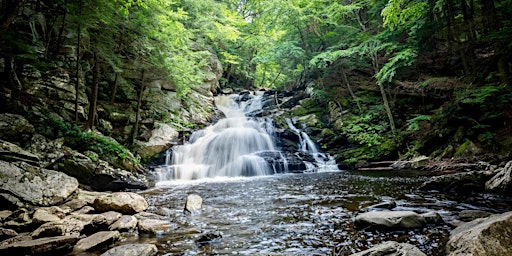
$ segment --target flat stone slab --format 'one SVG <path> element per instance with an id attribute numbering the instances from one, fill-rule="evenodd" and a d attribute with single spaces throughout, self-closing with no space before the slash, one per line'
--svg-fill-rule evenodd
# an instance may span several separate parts
<path id="1" fill-rule="evenodd" d="M 29 240 L 17 242 L 4 246 L 0 247 L 0 255 L 65 255 L 70 252 L 79 239 L 77 236 L 59 236 L 55 237 L 47 237 L 33 240 Z"/>
<path id="2" fill-rule="evenodd" d="M 115 247 L 100 255 L 103 256 L 152 256 L 156 255 L 158 251 L 156 246 L 153 244 L 126 244 L 128 245 L 123 245 Z"/>
<path id="3" fill-rule="evenodd" d="M 419 214 L 412 211 L 374 211 L 370 212 L 362 213 L 356 216 L 355 220 L 355 224 L 356 228 L 364 228 L 387 229 L 408 229 L 421 228 L 426 226 L 426 221 L 424 217 Z"/>

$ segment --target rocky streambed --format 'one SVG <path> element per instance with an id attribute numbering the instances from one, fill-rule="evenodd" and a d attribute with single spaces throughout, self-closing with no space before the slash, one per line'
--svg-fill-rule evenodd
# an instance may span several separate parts
<path id="1" fill-rule="evenodd" d="M 40 207 L 22 207 L 15 210 L 0 210 L 0 255 L 176 255 L 218 254 L 273 255 L 372 255 L 385 252 L 391 255 L 508 255 L 512 249 L 509 237 L 512 219 L 510 199 L 487 193 L 462 194 L 450 193 L 422 192 L 416 189 L 433 178 L 406 171 L 390 173 L 342 172 L 299 174 L 286 174 L 257 177 L 197 180 L 183 183 L 171 182 L 158 184 L 155 188 L 138 192 L 94 192 L 77 189 L 59 202 Z"/>

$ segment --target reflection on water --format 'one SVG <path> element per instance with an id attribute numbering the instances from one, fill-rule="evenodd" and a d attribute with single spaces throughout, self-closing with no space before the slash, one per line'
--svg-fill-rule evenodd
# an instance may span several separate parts
<path id="1" fill-rule="evenodd" d="M 354 175 L 347 172 L 292 174 L 244 178 L 228 178 L 188 181 L 184 183 L 173 181 L 144 193 L 151 206 L 149 211 L 166 216 L 177 224 L 178 228 L 172 233 L 153 238 L 139 238 L 140 242 L 151 239 L 149 242 L 157 244 L 161 254 L 167 255 L 226 254 L 243 254 L 247 255 L 262 254 L 348 255 L 365 249 L 383 241 L 391 240 L 410 243 L 417 246 L 428 255 L 439 255 L 451 228 L 446 224 L 410 231 L 358 231 L 353 228 L 353 220 L 359 210 L 370 205 L 393 199 L 397 202 L 397 210 L 412 210 L 420 213 L 434 211 L 438 212 L 446 222 L 454 220 L 459 211 L 465 209 L 479 209 L 495 212 L 502 212 L 510 210 L 510 203 L 502 199 L 482 196 L 463 199 L 452 196 L 436 194 L 420 194 L 414 189 L 427 178 L 423 177 L 384 177 L 368 175 Z M 203 197 L 203 209 L 199 215 L 187 215 L 183 213 L 185 199 L 188 193 L 197 193 Z M 206 244 L 196 242 L 202 235 L 211 233 L 219 234 L 223 237 Z"/>

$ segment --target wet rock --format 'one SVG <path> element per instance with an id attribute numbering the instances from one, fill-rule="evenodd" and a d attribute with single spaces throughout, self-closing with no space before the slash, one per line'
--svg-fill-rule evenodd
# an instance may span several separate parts
<path id="1" fill-rule="evenodd" d="M 48 237 L 32 240 L 21 241 L 10 244 L 0 247 L 0 254 L 3 255 L 65 255 L 72 250 L 73 246 L 75 245 L 79 238 L 76 236 L 59 236 L 55 237 Z"/>
<path id="2" fill-rule="evenodd" d="M 468 172 L 456 173 L 432 177 L 427 181 L 422 184 L 418 189 L 426 191 L 434 190 L 442 192 L 470 193 L 484 192 L 485 188 L 485 182 L 491 178 L 495 173 L 491 171 L 470 171 Z"/>
<path id="3" fill-rule="evenodd" d="M 480 210 L 464 210 L 460 212 L 458 216 L 460 221 L 468 222 L 476 219 L 481 218 L 489 217 L 492 213 Z"/>
<path id="4" fill-rule="evenodd" d="M 512 255 L 512 239 L 510 239 L 510 234 L 512 234 L 512 212 L 502 213 L 504 214 L 493 215 L 489 217 L 477 219 L 461 225 L 452 231 L 451 231 L 449 240 L 446 246 L 446 253 L 448 256 L 477 255 Z"/>
<path id="5" fill-rule="evenodd" d="M 111 225 L 110 224 L 109 230 L 116 230 L 120 232 L 129 232 L 134 231 L 137 227 L 137 225 L 138 221 L 136 217 L 129 215 L 123 215 L 123 216 Z"/>
<path id="6" fill-rule="evenodd" d="M 119 239 L 120 235 L 121 234 L 117 231 L 101 231 L 82 239 L 78 241 L 73 250 L 74 253 L 77 253 L 85 251 L 89 251 L 98 248 L 106 246 L 111 244 L 115 241 Z"/>
<path id="7" fill-rule="evenodd" d="M 35 130 L 32 124 L 24 117 L 20 115 L 14 114 L 4 113 L 0 113 L 0 139 L 6 140 L 12 142 L 25 142 L 29 140 L 33 134 Z"/>
<path id="8" fill-rule="evenodd" d="M 353 256 L 409 256 L 427 256 L 423 252 L 413 245 L 405 243 L 400 243 L 393 241 L 388 241 L 361 252 L 350 255 Z"/>
<path id="9" fill-rule="evenodd" d="M 370 206 L 368 207 L 371 208 L 384 209 L 388 209 L 390 210 L 396 207 L 397 205 L 395 200 L 389 200 L 391 201 L 384 202 Z"/>
<path id="10" fill-rule="evenodd" d="M 93 206 L 97 211 L 102 212 L 111 211 L 115 211 L 126 214 L 133 214 L 141 212 L 149 208 L 149 206 L 146 200 L 141 196 L 135 193 L 131 192 L 118 192 L 109 194 L 96 198 L 93 204 Z"/>
<path id="11" fill-rule="evenodd" d="M 222 238 L 222 234 L 219 232 L 211 232 L 204 234 L 199 237 L 196 242 L 201 245 L 216 243 L 219 243 Z"/>
<path id="12" fill-rule="evenodd" d="M 14 237 L 18 235 L 19 234 L 15 231 L 14 230 L 1 227 L 0 228 L 0 241 L 6 240 L 6 239 Z"/>
<path id="13" fill-rule="evenodd" d="M 3 177 L 0 181 L 0 195 L 10 202 L 16 205 L 21 206 L 28 204 L 39 206 L 50 206 L 60 204 L 78 189 L 78 181 L 74 178 L 62 173 L 33 166 L 23 163 L 16 164 L 0 161 L 0 176 Z"/>
<path id="14" fill-rule="evenodd" d="M 444 221 L 442 217 L 439 213 L 435 212 L 426 212 L 428 213 L 424 213 L 420 215 L 423 216 L 425 220 L 428 224 L 439 224 L 444 223 Z"/>
<path id="15" fill-rule="evenodd" d="M 166 124 L 160 123 L 155 123 L 156 128 L 151 131 L 151 136 L 147 142 L 136 141 L 137 146 L 136 151 L 142 158 L 147 158 L 152 157 L 166 150 L 171 146 L 171 142 L 177 140 L 180 134 L 175 129 L 170 126 Z"/>
<path id="16" fill-rule="evenodd" d="M 506 164 L 504 168 L 500 169 L 498 173 L 485 183 L 485 189 L 490 192 L 506 195 L 508 195 L 512 194 L 512 161 L 511 161 Z"/>
<path id="17" fill-rule="evenodd" d="M 414 212 L 410 211 L 376 211 L 372 212 L 369 212 L 358 214 L 355 219 L 355 226 L 358 228 L 365 228 L 388 229 L 411 229 L 424 227 L 426 224 L 424 217 Z"/>
<path id="18" fill-rule="evenodd" d="M 76 219 L 71 219 L 67 218 L 69 219 L 65 219 L 57 221 L 49 222 L 42 225 L 31 233 L 31 236 L 35 238 L 45 237 L 58 236 L 79 236 L 81 232 L 84 228 L 84 224 L 80 221 Z"/>
<path id="19" fill-rule="evenodd" d="M 156 246 L 152 244 L 125 244 L 127 245 L 123 245 L 115 247 L 100 255 L 101 256 L 152 256 L 156 255 L 158 251 Z"/>
<path id="20" fill-rule="evenodd" d="M 173 230 L 176 229 L 176 225 L 166 220 L 148 219 L 138 220 L 138 225 L 139 233 L 143 233 L 147 234 L 158 235 L 168 233 Z"/>
<path id="21" fill-rule="evenodd" d="M 186 203 L 185 206 L 185 211 L 189 213 L 197 213 L 201 210 L 202 204 L 202 198 L 197 194 L 189 194 L 187 197 Z"/>

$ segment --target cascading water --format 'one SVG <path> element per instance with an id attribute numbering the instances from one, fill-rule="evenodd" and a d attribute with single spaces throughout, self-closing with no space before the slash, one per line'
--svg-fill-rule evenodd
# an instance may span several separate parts
<path id="1" fill-rule="evenodd" d="M 273 174 L 274 170 L 263 157 L 259 156 L 258 153 L 268 151 L 275 151 L 271 125 L 269 119 L 250 119 L 245 115 L 261 108 L 261 95 L 255 96 L 248 100 L 241 100 L 238 95 L 217 96 L 215 102 L 218 109 L 224 113 L 225 118 L 221 119 L 215 124 L 193 134 L 188 142 L 184 145 L 175 147 L 172 153 L 172 161 L 169 168 L 173 179 L 180 179 L 187 180 L 221 176 L 252 176 Z"/>
<path id="2" fill-rule="evenodd" d="M 310 154 L 315 159 L 315 163 L 305 161 L 307 168 L 306 172 L 317 171 L 319 172 L 324 171 L 337 171 L 339 170 L 333 157 L 325 154 L 319 151 L 316 145 L 310 138 L 308 134 L 303 131 L 299 130 L 293 123 L 291 119 L 287 118 L 286 121 L 289 127 L 299 138 L 299 144 L 298 146 L 300 151 Z"/>
<path id="3" fill-rule="evenodd" d="M 216 107 L 226 116 L 216 123 L 192 134 L 188 142 L 183 145 L 174 147 L 166 153 L 166 164 L 160 168 L 157 174 L 158 181 L 175 180 L 189 180 L 224 176 L 231 177 L 268 175 L 278 173 L 288 172 L 288 161 L 280 150 L 276 148 L 274 128 L 271 117 L 249 117 L 262 113 L 264 93 L 258 92 L 254 94 L 228 95 L 217 96 L 215 100 Z M 302 161 L 306 168 L 299 170 L 305 172 L 338 170 L 336 163 L 332 158 L 319 152 L 316 146 L 306 133 L 296 128 L 288 118 L 288 126 L 300 137 L 299 150 L 303 153 L 313 156 L 313 161 Z"/>

